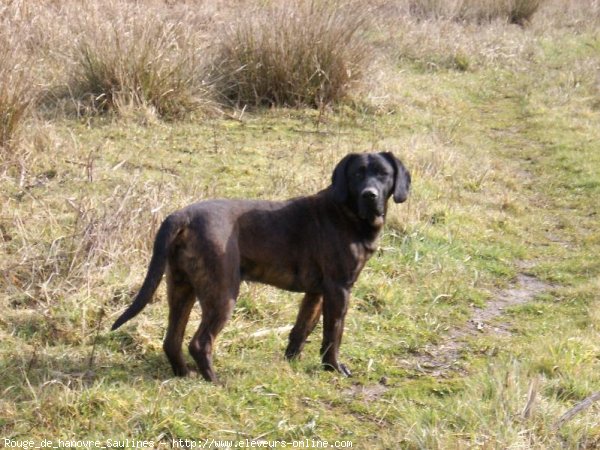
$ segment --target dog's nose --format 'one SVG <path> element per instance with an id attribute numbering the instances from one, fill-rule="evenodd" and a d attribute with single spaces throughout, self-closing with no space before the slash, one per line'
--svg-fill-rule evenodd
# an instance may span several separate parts
<path id="1" fill-rule="evenodd" d="M 375 189 L 371 188 L 367 188 L 361 194 L 363 198 L 369 200 L 373 200 L 377 199 L 378 195 L 377 191 Z"/>

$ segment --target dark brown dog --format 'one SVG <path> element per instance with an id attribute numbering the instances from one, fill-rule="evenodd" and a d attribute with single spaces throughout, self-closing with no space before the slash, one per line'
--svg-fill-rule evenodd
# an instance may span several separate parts
<path id="1" fill-rule="evenodd" d="M 289 360 L 299 355 L 307 338 L 323 313 L 322 361 L 325 368 L 350 375 L 349 369 L 337 361 L 350 291 L 364 265 L 376 248 L 376 239 L 382 228 L 390 195 L 397 204 L 406 200 L 410 185 L 410 175 L 401 162 L 390 153 L 349 154 L 339 162 L 334 171 L 331 185 L 317 194 L 281 202 L 241 200 L 214 200 L 195 203 L 168 216 L 162 224 L 156 236 L 153 253 L 146 278 L 134 301 L 112 326 L 113 330 L 135 316 L 147 305 L 166 271 L 169 308 L 168 327 L 163 347 L 176 375 L 183 376 L 189 372 L 181 348 L 184 332 L 195 298 L 199 299 L 203 319 L 188 348 L 205 380 L 216 382 L 216 378 L 211 361 L 214 341 L 232 313 L 242 280 L 257 281 L 292 291 L 305 293 L 285 354 Z"/>

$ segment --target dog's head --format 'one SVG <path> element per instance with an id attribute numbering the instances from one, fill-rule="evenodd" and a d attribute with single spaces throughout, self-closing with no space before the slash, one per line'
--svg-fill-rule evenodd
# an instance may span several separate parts
<path id="1" fill-rule="evenodd" d="M 380 153 L 349 154 L 340 161 L 333 172 L 332 181 L 332 187 L 333 197 L 335 201 L 348 205 L 359 218 L 373 224 L 381 225 L 385 216 L 387 205 L 387 201 L 392 195 L 395 203 L 402 203 L 407 199 L 411 182 L 410 174 L 401 162 L 391 152 L 382 152 Z"/>

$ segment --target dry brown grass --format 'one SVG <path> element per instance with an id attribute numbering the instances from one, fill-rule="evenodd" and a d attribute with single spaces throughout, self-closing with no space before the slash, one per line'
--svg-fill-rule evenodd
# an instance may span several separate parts
<path id="1" fill-rule="evenodd" d="M 447 1 L 443 0 L 408 0 L 408 9 L 412 15 L 420 18 L 429 19 L 433 18 L 436 19 L 442 18 L 472 22 L 489 22 L 497 19 L 506 21 L 515 24 L 524 25 L 529 22 L 545 0 L 451 0 Z"/>
<path id="2" fill-rule="evenodd" d="M 36 95 L 31 92 L 31 86 L 27 74 L 26 69 L 18 64 L 14 64 L 10 51 L 4 48 L 0 50 L 0 86 L 0 148 L 9 151 L 14 147 L 15 140 L 26 116 L 27 110 L 34 100 Z"/>
<path id="3" fill-rule="evenodd" d="M 198 51 L 198 39 L 191 26 L 180 21 L 167 20 L 155 11 L 149 11 L 144 4 L 120 5 L 116 8 L 96 7 L 77 25 L 79 37 L 73 52 L 74 74 L 68 82 L 71 94 L 87 108 L 104 111 L 113 109 L 121 113 L 130 109 L 139 108 L 149 110 L 161 118 L 172 119 L 183 117 L 200 108 L 207 100 L 207 88 L 203 83 L 203 62 Z"/>
<path id="4" fill-rule="evenodd" d="M 368 69 L 368 49 L 364 35 L 367 27 L 368 9 L 358 3 L 333 1 L 329 2 L 309 0 L 294 3 L 276 2 L 266 7 L 259 7 L 250 14 L 252 21 L 245 15 L 223 31 L 215 61 L 219 93 L 234 104 L 243 105 L 321 106 L 342 100 L 355 83 L 359 82 Z"/>
<path id="5" fill-rule="evenodd" d="M 36 99 L 38 90 L 34 83 L 31 66 L 33 62 L 22 39 L 26 36 L 28 31 L 19 21 L 15 19 L 14 12 L 7 8 L 0 8 L 0 156 L 14 152 L 19 132 L 26 118 L 29 108 Z"/>
<path id="6" fill-rule="evenodd" d="M 121 0 L 108 0 L 101 3 L 59 2 L 7 2 L 0 9 L 2 28 L 0 35 L 0 144 L 4 147 L 12 146 L 29 113 L 39 111 L 54 118 L 74 111 L 80 115 L 110 110 L 122 115 L 136 114 L 144 117 L 174 119 L 189 116 L 190 112 L 210 110 L 214 99 L 236 104 L 298 105 L 319 106 L 341 100 L 349 94 L 368 97 L 376 90 L 393 92 L 394 86 L 388 88 L 381 74 L 390 70 L 381 60 L 409 60 L 429 70 L 472 70 L 484 64 L 517 64 L 531 56 L 530 36 L 506 29 L 505 23 L 530 21 L 535 33 L 548 33 L 556 26 L 593 27 L 600 23 L 599 1 L 573 2 L 530 0 L 374 0 L 368 3 L 307 1 L 295 4 L 254 2 L 243 3 L 245 21 L 238 20 L 240 2 L 221 0 L 200 5 L 192 2 L 167 3 L 156 0 L 134 3 Z M 205 83 L 209 72 L 218 80 L 213 84 Z M 44 101 L 35 103 L 42 93 Z"/>

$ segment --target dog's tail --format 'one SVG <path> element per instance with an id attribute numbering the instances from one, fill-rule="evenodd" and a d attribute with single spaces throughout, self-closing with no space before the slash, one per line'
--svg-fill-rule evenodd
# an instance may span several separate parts
<path id="1" fill-rule="evenodd" d="M 142 311 L 149 302 L 161 281 L 166 268 L 168 252 L 171 245 L 175 238 L 184 227 L 185 222 L 180 215 L 172 214 L 166 218 L 160 227 L 157 233 L 154 244 L 153 252 L 146 276 L 142 286 L 134 300 L 124 313 L 115 321 L 110 330 L 115 330 Z"/>

